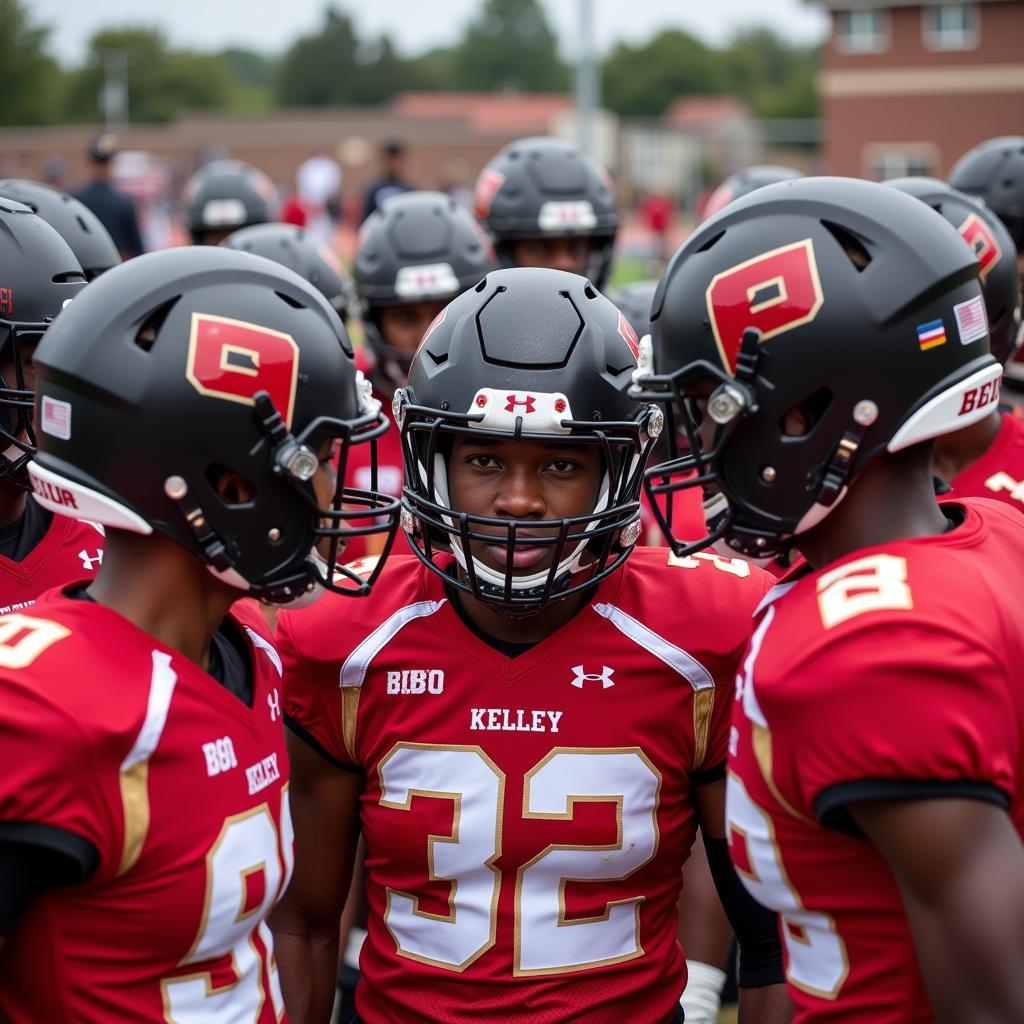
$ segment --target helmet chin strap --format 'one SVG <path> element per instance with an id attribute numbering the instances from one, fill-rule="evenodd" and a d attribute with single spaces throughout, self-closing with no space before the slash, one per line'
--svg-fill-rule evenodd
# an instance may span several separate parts
<path id="1" fill-rule="evenodd" d="M 584 537 L 577 543 L 572 552 L 558 563 L 555 574 L 556 581 L 581 570 L 588 537 Z M 451 508 L 448 491 L 446 467 L 443 456 L 435 454 L 435 489 L 439 504 L 446 508 Z M 523 592 L 545 586 L 550 574 L 550 569 L 511 579 L 511 589 L 515 592 Z M 496 588 L 505 589 L 506 579 L 504 575 L 492 569 L 471 555 L 474 571 L 478 579 Z M 610 495 L 610 477 L 606 469 L 593 513 L 600 513 L 608 506 Z M 465 552 L 458 534 L 453 532 L 451 539 L 452 554 L 463 571 L 468 571 Z M 589 535 L 599 524 L 596 520 L 586 525 L 584 532 Z M 457 527 L 453 518 L 443 516 L 446 523 L 455 531 Z M 421 478 L 426 487 L 426 472 L 421 462 L 419 466 Z"/>

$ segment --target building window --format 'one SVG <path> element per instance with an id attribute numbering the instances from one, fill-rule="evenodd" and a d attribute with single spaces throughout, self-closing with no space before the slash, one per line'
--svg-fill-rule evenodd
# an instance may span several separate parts
<path id="1" fill-rule="evenodd" d="M 924 46 L 931 50 L 938 51 L 968 50 L 978 46 L 980 33 L 977 3 L 961 3 L 959 4 L 942 4 L 922 8 Z"/>
<path id="2" fill-rule="evenodd" d="M 868 9 L 863 10 L 839 11 L 836 15 L 838 49 L 845 53 L 879 53 L 889 48 L 889 32 L 888 13 L 883 10 Z"/>
<path id="3" fill-rule="evenodd" d="M 877 181 L 910 176 L 927 176 L 933 174 L 936 166 L 936 154 L 933 147 L 929 145 L 887 148 L 881 145 L 867 146 L 866 169 L 869 177 Z"/>

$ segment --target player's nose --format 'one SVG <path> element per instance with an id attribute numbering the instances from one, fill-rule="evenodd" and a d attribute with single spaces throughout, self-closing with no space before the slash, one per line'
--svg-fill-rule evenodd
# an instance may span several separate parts
<path id="1" fill-rule="evenodd" d="M 543 518 L 546 510 L 546 505 L 540 484 L 535 473 L 530 466 L 512 464 L 507 467 L 502 479 L 501 485 L 495 496 L 494 512 L 497 517 L 518 519 L 531 518 Z"/>

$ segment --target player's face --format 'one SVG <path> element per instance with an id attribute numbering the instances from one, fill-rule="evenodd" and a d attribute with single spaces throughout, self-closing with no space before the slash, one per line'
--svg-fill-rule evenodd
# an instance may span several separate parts
<path id="1" fill-rule="evenodd" d="M 529 545 L 529 538 L 554 538 L 558 527 L 545 526 L 543 522 L 590 514 L 596 504 L 603 473 L 602 461 L 596 446 L 464 437 L 456 437 L 448 464 L 448 481 L 452 509 L 469 514 L 524 522 L 513 558 L 513 574 L 526 576 L 549 568 L 556 554 L 555 545 Z M 471 555 L 492 569 L 504 573 L 508 561 L 504 530 L 495 530 L 496 542 L 471 541 Z M 482 527 L 474 527 L 479 533 L 491 532 Z"/>
<path id="2" fill-rule="evenodd" d="M 555 269 L 582 275 L 586 275 L 591 248 L 590 240 L 583 237 L 554 237 L 550 238 L 522 239 L 512 243 L 512 257 L 517 266 Z"/>
<path id="3" fill-rule="evenodd" d="M 315 492 L 318 508 L 325 509 L 330 507 L 335 495 L 337 476 L 334 466 L 334 454 L 336 442 L 332 439 L 326 439 L 317 452 L 319 461 L 317 471 L 311 481 Z M 317 543 L 317 549 L 320 555 L 325 558 L 329 557 L 330 538 L 321 538 Z M 331 523 L 325 520 L 319 524 L 323 527 L 331 527 Z M 339 547 L 338 556 L 343 553 L 345 541 Z"/>
<path id="4" fill-rule="evenodd" d="M 415 352 L 424 333 L 447 303 L 441 301 L 415 303 L 406 305 L 382 307 L 380 311 L 380 329 L 386 344 L 404 353 L 411 355 Z"/>
<path id="5" fill-rule="evenodd" d="M 36 376 L 32 360 L 38 339 L 32 340 L 22 335 L 17 346 L 20 359 L 21 380 L 19 380 L 15 360 L 15 346 L 11 343 L 4 345 L 0 359 L 0 373 L 6 387 L 35 390 Z"/>

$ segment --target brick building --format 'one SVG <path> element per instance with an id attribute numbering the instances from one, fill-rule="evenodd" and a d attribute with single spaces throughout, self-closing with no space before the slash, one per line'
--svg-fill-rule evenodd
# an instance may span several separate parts
<path id="1" fill-rule="evenodd" d="M 879 179 L 908 174 L 928 174 L 944 177 L 963 151 L 987 137 L 1024 132 L 1024 0 L 983 0 L 971 3 L 943 3 L 936 0 L 809 0 L 829 10 L 833 29 L 823 51 L 818 85 L 824 123 L 824 165 L 828 172 Z"/>

